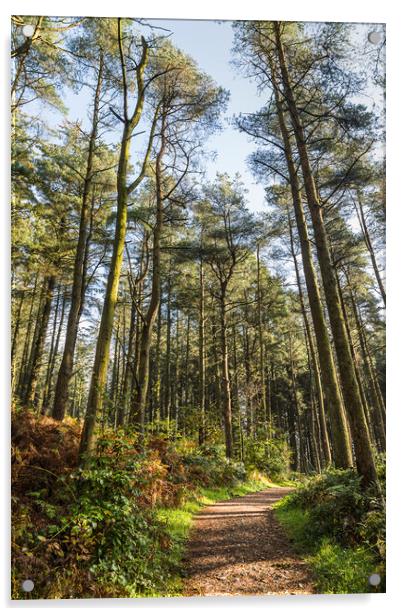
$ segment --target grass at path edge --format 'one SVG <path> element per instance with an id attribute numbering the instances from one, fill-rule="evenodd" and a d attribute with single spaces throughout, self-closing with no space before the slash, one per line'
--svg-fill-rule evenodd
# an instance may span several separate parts
<path id="1" fill-rule="evenodd" d="M 368 579 L 371 574 L 376 572 L 376 565 L 373 553 L 368 549 L 361 547 L 344 547 L 338 544 L 333 538 L 327 537 L 316 539 L 310 530 L 309 513 L 294 504 L 291 498 L 286 496 L 273 505 L 276 517 L 291 540 L 296 550 L 310 565 L 315 581 L 318 593 L 327 594 L 350 594 L 376 592 L 369 584 Z"/>

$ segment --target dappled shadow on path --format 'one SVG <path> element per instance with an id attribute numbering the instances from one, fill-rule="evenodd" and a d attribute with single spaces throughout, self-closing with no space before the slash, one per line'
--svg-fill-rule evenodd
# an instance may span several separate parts
<path id="1" fill-rule="evenodd" d="M 311 594 L 313 590 L 310 573 L 307 566 L 293 551 L 282 529 L 276 520 L 271 509 L 272 504 L 290 492 L 288 488 L 273 488 L 207 507 L 196 516 L 184 562 L 186 580 L 185 595 L 287 594 Z"/>

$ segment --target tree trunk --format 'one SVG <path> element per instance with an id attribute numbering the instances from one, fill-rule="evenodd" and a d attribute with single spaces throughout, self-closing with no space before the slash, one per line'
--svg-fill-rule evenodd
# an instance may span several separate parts
<path id="1" fill-rule="evenodd" d="M 221 376 L 222 408 L 224 422 L 226 457 L 231 458 L 233 454 L 232 418 L 232 406 L 228 355 L 227 334 L 226 311 L 225 294 L 225 289 L 221 288 L 220 307 L 221 346 L 221 368 L 222 372 Z"/>
<path id="2" fill-rule="evenodd" d="M 293 346 L 292 347 L 291 333 L 289 333 L 289 364 L 288 371 L 291 384 L 291 393 L 290 402 L 288 406 L 289 439 L 293 455 L 291 465 L 292 470 L 296 471 L 300 471 L 300 466 L 301 462 L 300 457 L 300 450 L 298 446 L 297 439 L 298 426 L 299 412 L 295 379 L 294 369 Z"/>
<path id="3" fill-rule="evenodd" d="M 386 450 L 386 439 L 385 428 L 383 420 L 382 405 L 382 399 L 379 398 L 376 386 L 374 370 L 367 349 L 367 343 L 364 330 L 364 327 L 359 314 L 352 288 L 349 281 L 348 282 L 351 302 L 359 338 L 360 346 L 363 358 L 369 389 L 374 418 L 373 427 L 379 450 L 383 452 Z"/>
<path id="4" fill-rule="evenodd" d="M 64 290 L 62 299 L 61 312 L 54 345 L 52 341 L 52 352 L 49 358 L 49 368 L 46 380 L 45 392 L 42 405 L 42 414 L 46 414 L 48 410 L 50 400 L 51 396 L 53 375 L 59 346 L 64 319 L 65 310 L 66 302 L 66 293 Z M 57 316 L 57 309 L 55 312 L 55 320 Z"/>
<path id="5" fill-rule="evenodd" d="M 24 343 L 21 359 L 19 366 L 19 371 L 17 389 L 17 393 L 21 399 L 24 393 L 27 370 L 32 327 L 34 306 L 35 306 L 36 294 L 38 283 L 39 274 L 36 272 L 34 286 L 32 292 L 32 298 L 30 304 Z"/>
<path id="6" fill-rule="evenodd" d="M 44 298 L 43 306 L 40 317 L 38 331 L 31 350 L 30 367 L 30 371 L 26 387 L 24 398 L 24 404 L 29 405 L 35 405 L 36 401 L 36 392 L 40 371 L 46 335 L 51 309 L 54 288 L 56 279 L 54 275 L 49 275 L 45 277 L 43 286 Z"/>
<path id="7" fill-rule="evenodd" d="M 303 205 L 300 185 L 293 157 L 289 132 L 286 124 L 278 87 L 273 73 L 273 79 L 276 103 L 287 163 L 296 222 L 299 238 L 308 298 L 311 312 L 317 347 L 322 382 L 325 398 L 325 405 L 328 410 L 332 429 L 332 457 L 335 466 L 339 468 L 347 468 L 352 466 L 353 462 L 347 424 L 338 383 L 336 369 L 322 304 L 319 287 L 315 270 Z"/>
<path id="8" fill-rule="evenodd" d="M 265 369 L 264 344 L 263 339 L 263 325 L 262 321 L 261 294 L 261 282 L 260 259 L 260 245 L 257 243 L 257 306 L 258 328 L 259 358 L 260 390 L 260 398 L 262 409 L 264 425 L 267 437 L 269 436 L 269 428 L 267 414 L 266 395 L 265 376 L 266 378 Z"/>
<path id="9" fill-rule="evenodd" d="M 367 425 L 357 383 L 343 318 L 337 286 L 330 255 L 329 245 L 324 222 L 322 209 L 311 168 L 303 129 L 291 86 L 280 33 L 280 27 L 278 22 L 274 22 L 275 35 L 285 94 L 294 130 L 302 171 L 307 199 L 312 221 L 317 252 L 331 326 L 338 362 L 344 400 L 350 424 L 356 460 L 357 469 L 362 478 L 362 482 L 365 487 L 372 483 L 378 484 L 376 469 Z"/>
<path id="10" fill-rule="evenodd" d="M 361 195 L 359 190 L 356 192 L 358 207 L 355 206 L 356 211 L 359 221 L 365 242 L 367 249 L 369 253 L 372 265 L 375 275 L 380 292 L 383 300 L 384 306 L 385 308 L 386 304 L 386 294 L 384 286 L 379 270 L 374 250 L 366 223 L 362 200 Z"/>
<path id="11" fill-rule="evenodd" d="M 163 226 L 163 209 L 162 178 L 162 162 L 165 149 L 165 139 L 164 135 L 165 125 L 164 115 L 162 119 L 161 136 L 161 145 L 156 160 L 156 220 L 153 232 L 152 275 L 151 296 L 149 306 L 146 314 L 141 332 L 139 354 L 138 380 L 134 406 L 134 422 L 138 425 L 141 435 L 144 430 L 146 404 L 149 384 L 149 368 L 151 343 L 153 326 L 158 313 L 160 301 L 161 273 L 161 237 Z"/>
<path id="12" fill-rule="evenodd" d="M 126 70 L 122 47 L 121 20 L 119 17 L 118 24 L 119 44 L 121 64 L 123 76 L 124 126 L 121 144 L 117 176 L 117 214 L 112 255 L 97 342 L 95 356 L 88 397 L 87 407 L 80 444 L 79 455 L 81 462 L 90 453 L 94 446 L 96 421 L 98 413 L 101 410 L 106 382 L 114 315 L 117 298 L 126 235 L 128 196 L 144 177 L 145 169 L 144 165 L 149 155 L 155 123 L 155 118 L 151 130 L 149 143 L 146 156 L 143 162 L 143 169 L 135 181 L 128 188 L 127 181 L 128 164 L 133 132 L 141 117 L 143 108 L 145 92 L 143 85 L 143 74 L 148 61 L 148 49 L 145 39 L 141 39 L 143 50 L 141 60 L 136 69 L 138 92 L 137 103 L 133 115 L 129 119 L 127 108 L 128 87 L 126 81 Z"/>
<path id="13" fill-rule="evenodd" d="M 200 414 L 199 433 L 199 444 L 200 446 L 205 442 L 206 436 L 206 423 L 205 400 L 205 370 L 206 372 L 205 359 L 205 292 L 204 269 L 203 259 L 201 255 L 199 266 L 199 328 L 198 332 L 199 350 L 199 410 Z"/>
<path id="14" fill-rule="evenodd" d="M 82 291 L 85 284 L 84 276 L 86 251 L 90 213 L 90 189 L 92 181 L 95 149 L 98 131 L 100 101 L 103 75 L 103 52 L 100 53 L 96 87 L 94 99 L 91 132 L 89 140 L 86 171 L 83 188 L 79 233 L 75 256 L 71 301 L 62 360 L 60 366 L 56 382 L 54 402 L 52 413 L 54 419 L 60 420 L 64 419 L 68 401 L 68 391 L 73 369 L 75 348 L 79 324 L 79 319 L 83 306 L 83 295 Z"/>
<path id="15" fill-rule="evenodd" d="M 331 462 L 331 453 L 328 432 L 326 422 L 323 393 L 322 389 L 320 372 L 314 346 L 310 325 L 308 318 L 304 301 L 303 292 L 294 244 L 292 223 L 288 206 L 287 211 L 291 252 L 294 264 L 295 272 L 300 304 L 303 318 L 310 357 L 313 370 L 319 413 L 320 430 L 325 464 L 330 466 Z"/>

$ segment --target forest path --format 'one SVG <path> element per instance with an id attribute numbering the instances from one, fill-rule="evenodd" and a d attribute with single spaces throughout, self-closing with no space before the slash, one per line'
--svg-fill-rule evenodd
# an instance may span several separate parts
<path id="1" fill-rule="evenodd" d="M 183 595 L 188 596 L 201 595 L 205 596 L 259 594 L 274 595 L 281 594 L 314 594 L 314 589 L 308 565 L 299 558 L 292 548 L 283 530 L 275 518 L 271 505 L 292 491 L 287 488 L 271 488 L 262 491 L 215 504 L 204 509 L 195 516 L 195 522 L 191 532 L 184 560 L 186 575 Z"/>

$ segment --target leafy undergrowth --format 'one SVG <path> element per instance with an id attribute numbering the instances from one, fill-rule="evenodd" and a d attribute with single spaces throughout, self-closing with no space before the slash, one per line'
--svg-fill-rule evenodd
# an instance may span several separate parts
<path id="1" fill-rule="evenodd" d="M 80 423 L 71 419 L 59 422 L 27 412 L 19 412 L 12 422 L 12 595 L 13 599 L 166 596 L 180 593 L 180 562 L 192 517 L 203 505 L 261 489 L 270 485 L 260 473 L 247 474 L 242 463 L 227 460 L 220 446 L 198 448 L 195 443 L 184 439 L 171 443 L 166 437 L 149 435 L 144 447 L 139 446 L 136 436 L 107 430 L 98 438 L 96 451 L 86 469 L 77 466 Z M 21 590 L 21 582 L 31 578 L 35 585 L 29 596 Z"/>
<path id="2" fill-rule="evenodd" d="M 363 492 L 360 486 L 360 479 L 353 470 L 331 470 L 312 479 L 292 494 L 279 501 L 275 506 L 276 516 L 297 548 L 309 562 L 316 578 L 317 590 L 322 593 L 356 593 L 385 592 L 385 513 L 383 501 L 373 490 Z M 385 496 L 385 466 L 381 461 L 378 466 L 383 494 Z M 369 577 L 374 573 L 380 574 L 381 584 L 375 588 L 369 584 Z"/>

